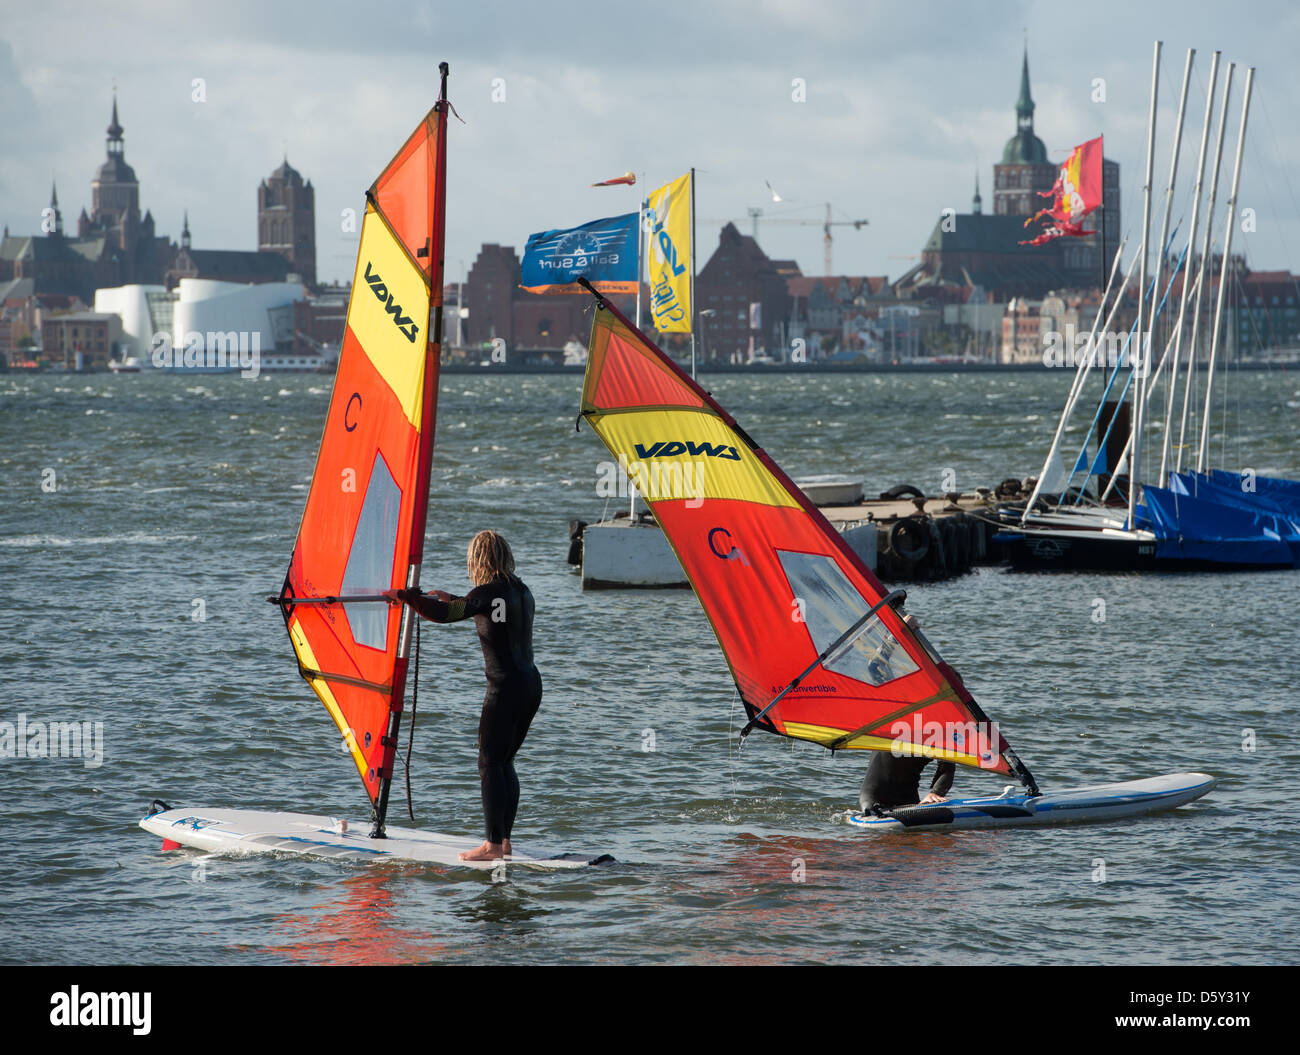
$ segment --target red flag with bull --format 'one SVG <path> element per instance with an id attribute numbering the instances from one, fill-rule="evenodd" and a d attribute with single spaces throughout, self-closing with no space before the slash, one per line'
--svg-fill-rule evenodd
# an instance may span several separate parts
<path id="1" fill-rule="evenodd" d="M 1031 240 L 1019 242 L 1023 245 L 1040 245 L 1059 237 L 1081 237 L 1097 233 L 1082 227 L 1082 220 L 1102 204 L 1102 177 L 1103 137 L 1098 137 L 1074 148 L 1061 168 L 1053 188 L 1046 192 L 1039 192 L 1039 196 L 1053 199 L 1052 207 L 1041 210 L 1025 222 L 1026 227 L 1040 219 L 1047 218 L 1050 223 Z"/>

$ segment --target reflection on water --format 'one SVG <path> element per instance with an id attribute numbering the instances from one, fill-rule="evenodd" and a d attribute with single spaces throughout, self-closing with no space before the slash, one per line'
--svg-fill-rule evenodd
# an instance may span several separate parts
<path id="1" fill-rule="evenodd" d="M 403 920 L 398 900 L 394 894 L 394 885 L 408 869 L 382 867 L 346 877 L 329 887 L 330 899 L 275 918 L 272 928 L 278 941 L 263 947 L 272 957 L 299 962 L 350 965 L 389 965 L 422 963 L 444 958 L 448 948 L 445 941 L 413 932 Z"/>

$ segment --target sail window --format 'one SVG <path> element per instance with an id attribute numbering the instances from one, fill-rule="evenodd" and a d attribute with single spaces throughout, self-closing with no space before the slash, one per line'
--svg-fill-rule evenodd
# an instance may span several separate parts
<path id="1" fill-rule="evenodd" d="M 401 493 L 381 455 L 377 452 L 346 567 L 341 590 L 343 594 L 375 594 L 391 588 L 401 500 Z M 345 605 L 346 616 L 357 644 L 381 650 L 386 648 L 389 605 L 370 602 Z"/>
<path id="2" fill-rule="evenodd" d="M 860 619 L 866 608 L 864 600 L 832 558 L 824 555 L 778 550 L 778 555 L 795 598 L 800 600 L 806 627 L 819 654 L 831 646 Z M 878 616 L 873 616 L 855 635 L 822 663 L 825 669 L 876 686 L 882 685 L 916 671 L 918 667 L 900 643 L 885 627 Z"/>

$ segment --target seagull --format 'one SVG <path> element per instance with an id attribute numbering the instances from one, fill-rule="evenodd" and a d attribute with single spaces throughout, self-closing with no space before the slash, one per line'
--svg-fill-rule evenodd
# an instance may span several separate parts
<path id="1" fill-rule="evenodd" d="M 771 194 L 773 202 L 782 202 L 784 199 L 775 191 L 770 182 L 765 180 L 765 184 Z"/>

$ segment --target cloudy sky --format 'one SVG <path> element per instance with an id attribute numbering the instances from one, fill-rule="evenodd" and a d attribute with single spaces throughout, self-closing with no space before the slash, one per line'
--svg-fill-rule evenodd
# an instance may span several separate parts
<path id="1" fill-rule="evenodd" d="M 1056 161 L 1082 140 L 1104 133 L 1108 155 L 1122 164 L 1124 227 L 1139 225 L 1152 43 L 1164 39 L 1156 186 L 1162 195 L 1186 48 L 1198 48 L 1175 218 L 1186 213 L 1212 50 L 1257 71 L 1240 206 L 1256 209 L 1256 232 L 1239 238 L 1254 268 L 1300 268 L 1300 71 L 1293 52 L 1300 35 L 1300 6 L 1279 0 L 1237 5 L 1188 0 L 1158 4 L 1074 0 L 854 2 L 850 0 L 663 0 L 639 4 L 407 0 L 401 3 L 118 0 L 100 5 L 44 0 L 0 12 L 0 220 L 15 234 L 36 233 L 55 177 L 67 226 L 90 201 L 90 180 L 102 160 L 114 83 L 126 136 L 126 154 L 160 230 L 176 240 L 187 208 L 196 248 L 256 249 L 256 187 L 284 155 L 317 187 L 318 269 L 322 278 L 350 278 L 356 251 L 339 222 L 436 97 L 438 60 L 452 64 L 450 96 L 465 124 L 453 122 L 449 155 L 448 278 L 469 266 L 482 242 L 522 245 L 528 233 L 635 209 L 635 190 L 587 185 L 632 169 L 652 188 L 696 166 L 701 250 L 713 250 L 719 220 L 736 219 L 748 233 L 747 207 L 762 207 L 769 218 L 818 220 L 830 202 L 838 219 L 869 219 L 870 227 L 835 229 L 835 273 L 899 275 L 912 265 L 943 207 L 968 211 L 976 171 L 990 212 L 992 168 L 1013 129 L 1022 44 L 1028 38 L 1037 132 Z M 824 270 L 821 226 L 773 223 L 759 228 L 768 255 L 795 258 L 807 275 Z M 1240 78 L 1231 113 L 1230 150 L 1239 120 Z M 787 200 L 774 205 L 765 180 Z"/>

